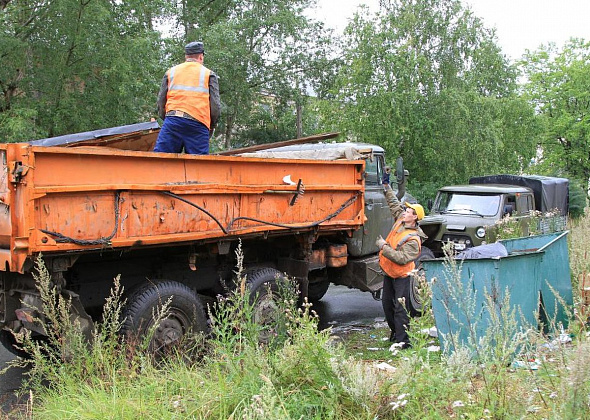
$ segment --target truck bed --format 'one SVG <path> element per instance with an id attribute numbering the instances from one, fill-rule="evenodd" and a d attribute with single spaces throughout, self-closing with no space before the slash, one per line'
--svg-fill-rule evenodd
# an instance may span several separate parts
<path id="1" fill-rule="evenodd" d="M 93 250 L 169 245 L 205 241 L 211 242 L 254 235 L 274 235 L 297 230 L 315 230 L 320 234 L 327 231 L 358 228 L 364 223 L 363 173 L 364 161 L 328 161 L 252 158 L 228 156 L 201 156 L 118 150 L 101 147 L 44 147 L 23 143 L 1 144 L 2 178 L 0 182 L 0 271 L 24 272 L 26 261 L 36 254 L 62 254 Z M 305 193 L 297 194 L 298 186 L 288 184 L 283 180 L 288 175 L 296 184 L 301 180 Z"/>

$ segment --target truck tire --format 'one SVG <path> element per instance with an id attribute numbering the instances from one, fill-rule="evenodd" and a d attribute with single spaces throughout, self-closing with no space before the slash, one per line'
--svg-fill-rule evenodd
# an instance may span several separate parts
<path id="1" fill-rule="evenodd" d="M 423 272 L 422 261 L 426 260 L 435 259 L 435 256 L 432 250 L 426 247 L 422 247 L 420 255 L 414 261 L 416 268 L 419 272 Z"/>
<path id="2" fill-rule="evenodd" d="M 330 280 L 325 279 L 318 281 L 308 283 L 308 300 L 311 302 L 317 302 L 321 300 L 323 296 L 327 293 L 330 285 Z"/>
<path id="3" fill-rule="evenodd" d="M 426 247 L 422 247 L 420 255 L 414 261 L 416 268 L 418 276 L 410 275 L 410 303 L 411 307 L 410 310 L 413 315 L 421 315 L 423 309 L 423 305 L 419 293 L 419 285 L 418 278 L 424 274 L 424 270 L 422 264 L 422 260 L 429 260 L 435 258 L 434 254 L 430 249 Z"/>
<path id="4" fill-rule="evenodd" d="M 185 285 L 174 281 L 162 281 L 142 285 L 127 298 L 127 303 L 123 313 L 123 323 L 121 331 L 129 340 L 142 340 L 146 335 L 155 322 L 153 318 L 154 311 L 171 299 L 167 317 L 161 320 L 152 337 L 149 344 L 149 350 L 156 354 L 162 354 L 168 349 L 179 343 L 187 334 L 193 334 L 207 331 L 208 326 L 202 304 L 196 293 Z"/>
<path id="5" fill-rule="evenodd" d="M 276 300 L 280 298 L 280 291 L 279 282 L 283 282 L 286 287 L 286 278 L 284 274 L 278 270 L 273 268 L 258 268 L 246 271 L 246 281 L 250 294 L 250 301 L 253 311 L 253 321 L 262 327 L 259 337 L 259 342 L 265 344 L 269 343 L 279 326 L 277 324 L 280 318 L 278 315 L 280 308 Z"/>

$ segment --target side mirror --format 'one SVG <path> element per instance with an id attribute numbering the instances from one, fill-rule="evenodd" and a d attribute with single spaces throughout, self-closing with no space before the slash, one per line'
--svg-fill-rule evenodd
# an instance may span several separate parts
<path id="1" fill-rule="evenodd" d="M 433 201 L 430 197 L 427 201 L 427 207 L 429 211 L 429 213 L 432 209 L 433 205 Z"/>
<path id="2" fill-rule="evenodd" d="M 401 200 L 404 196 L 406 192 L 406 187 L 407 177 L 409 174 L 409 172 L 403 168 L 403 157 L 398 157 L 396 161 L 396 168 L 395 173 L 397 184 L 397 197 Z"/>
<path id="3" fill-rule="evenodd" d="M 404 170 L 403 163 L 403 159 L 402 157 L 398 157 L 396 161 L 396 168 L 395 172 L 396 178 L 398 184 L 403 183 L 405 180 L 406 172 L 408 172 Z"/>

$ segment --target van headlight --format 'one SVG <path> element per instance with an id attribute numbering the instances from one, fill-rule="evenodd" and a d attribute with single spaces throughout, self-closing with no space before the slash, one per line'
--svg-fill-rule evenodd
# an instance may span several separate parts
<path id="1" fill-rule="evenodd" d="M 476 231 L 476 236 L 481 239 L 485 237 L 485 235 L 486 231 L 484 227 L 479 227 Z"/>

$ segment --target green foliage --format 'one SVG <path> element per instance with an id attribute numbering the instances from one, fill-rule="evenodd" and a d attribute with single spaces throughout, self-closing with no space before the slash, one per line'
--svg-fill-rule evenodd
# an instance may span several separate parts
<path id="1" fill-rule="evenodd" d="M 106 341 L 88 356 L 90 348 L 84 344 L 73 353 L 72 343 L 83 341 L 60 340 L 69 350 L 49 358 L 47 346 L 35 363 L 44 363 L 49 382 L 35 384 L 31 408 L 25 413 L 12 412 L 11 418 L 234 418 L 262 419 L 321 418 L 343 419 L 414 418 L 436 419 L 445 418 L 495 419 L 514 418 L 585 418 L 590 408 L 588 401 L 590 378 L 590 347 L 585 322 L 569 323 L 576 333 L 573 344 L 568 344 L 558 326 L 551 322 L 548 337 L 532 329 L 524 337 L 515 326 L 516 315 L 505 300 L 487 298 L 485 306 L 501 306 L 500 311 L 492 311 L 488 332 L 479 340 L 472 340 L 444 354 L 429 351 L 424 347 L 434 344 L 432 339 L 420 335 L 420 330 L 433 324 L 432 311 L 426 311 L 423 316 L 412 320 L 411 331 L 415 346 L 408 350 L 389 350 L 390 344 L 382 339 L 390 334 L 380 329 L 357 333 L 343 340 L 343 346 L 337 345 L 329 330 L 317 332 L 317 319 L 307 305 L 299 310 L 287 302 L 277 303 L 285 308 L 286 332 L 280 345 L 260 345 L 255 334 L 244 333 L 242 321 L 250 322 L 246 285 L 221 304 L 220 311 L 227 310 L 226 321 L 215 323 L 213 337 L 202 357 L 192 360 L 171 354 L 164 365 L 154 366 L 148 357 L 138 357 L 130 364 L 129 353 L 112 334 L 118 323 L 115 309 L 104 311 L 113 315 L 104 318 L 113 328 L 98 327 Z M 588 217 L 584 216 L 572 225 L 570 250 L 572 273 L 587 272 L 586 243 L 589 227 Z M 448 259 L 450 278 L 457 278 L 457 262 Z M 457 291 L 456 299 L 467 308 L 474 306 Z M 422 287 L 420 295 L 427 306 L 430 297 L 429 289 Z M 116 282 L 109 307 L 116 308 Z M 78 357 L 84 357 L 84 363 L 68 363 Z M 242 315 L 232 315 L 238 308 Z"/>
<path id="2" fill-rule="evenodd" d="M 22 142 L 45 137 L 46 133 L 36 124 L 37 114 L 37 110 L 29 108 L 12 108 L 0 114 L 0 141 L 7 142 Z"/>
<path id="3" fill-rule="evenodd" d="M 206 64 L 220 76 L 220 89 L 224 106 L 221 124 L 216 133 L 223 138 L 226 147 L 251 144 L 255 141 L 275 141 L 296 137 L 296 123 L 293 119 L 297 105 L 305 105 L 304 97 L 310 89 L 321 90 L 319 86 L 333 68 L 332 60 L 328 58 L 331 50 L 329 34 L 320 23 L 305 16 L 303 11 L 314 2 L 307 0 L 254 1 L 250 0 L 237 0 L 219 8 L 219 5 L 204 6 L 203 2 L 185 3 L 182 16 L 199 15 L 198 21 L 211 23 L 186 27 L 182 37 L 203 39 L 206 46 Z M 313 125 L 304 117 L 301 130 L 304 135 L 313 133 Z"/>
<path id="4" fill-rule="evenodd" d="M 411 179 L 408 184 L 407 190 L 417 199 L 418 203 L 422 204 L 425 210 L 428 211 L 427 205 L 429 200 L 434 200 L 436 196 L 437 191 L 442 186 L 437 182 L 427 181 L 423 182 L 416 180 L 411 177 Z"/>
<path id="5" fill-rule="evenodd" d="M 216 132 L 217 140 L 229 148 L 234 143 L 244 145 L 262 141 L 276 141 L 316 132 L 317 128 L 305 109 L 307 93 L 312 89 L 325 92 L 324 81 L 334 74 L 330 33 L 322 25 L 303 14 L 314 0 L 251 1 L 210 2 L 199 0 L 176 4 L 160 0 L 147 3 L 135 0 L 122 2 L 114 1 L 40 0 L 34 1 L 10 0 L 0 16 L 0 55 L 3 65 L 0 69 L 0 140 L 19 141 L 146 121 L 155 115 L 156 94 L 165 69 L 184 60 L 183 46 L 189 41 L 204 40 L 206 48 L 206 65 L 218 74 L 223 105 L 221 122 Z M 260 112 L 259 104 L 272 97 L 268 115 Z M 299 122 L 293 117 L 297 108 L 301 109 L 302 118 Z"/>
<path id="6" fill-rule="evenodd" d="M 37 272 L 34 276 L 40 295 L 40 306 L 29 306 L 37 315 L 37 320 L 48 336 L 43 339 L 35 339 L 28 330 L 23 330 L 15 335 L 24 351 L 30 355 L 30 360 L 14 361 L 18 365 L 26 365 L 30 366 L 27 384 L 37 390 L 43 389 L 43 384 L 47 382 L 57 387 L 68 381 L 78 385 L 95 386 L 103 381 L 110 381 L 120 373 L 127 370 L 128 361 L 118 339 L 123 291 L 119 282 L 119 278 L 115 278 L 111 293 L 104 304 L 104 323 L 96 325 L 94 330 L 83 330 L 84 320 L 73 315 L 71 298 L 59 293 L 40 256 L 35 263 Z M 89 346 L 89 339 L 93 344 Z"/>
<path id="7" fill-rule="evenodd" d="M 566 229 L 567 225 L 566 217 L 561 215 L 558 211 L 542 213 L 540 212 L 531 212 L 531 214 L 526 216 L 507 216 L 499 220 L 492 226 L 486 229 L 486 243 L 492 243 L 502 239 L 510 239 L 544 234 L 563 231 Z"/>
<path id="8" fill-rule="evenodd" d="M 152 27 L 152 17 L 159 14 L 168 7 L 167 3 L 159 0 L 147 6 L 140 2 L 112 2 L 65 0 L 53 1 L 39 0 L 34 2 L 11 0 L 1 14 L 0 55 L 3 65 L 0 71 L 0 133 L 3 141 L 29 140 L 42 136 L 50 136 L 132 123 L 148 119 L 153 113 L 158 80 L 161 76 L 159 65 L 162 58 L 159 35 Z M 17 116 L 19 120 L 10 126 L 9 116 Z"/>
<path id="9" fill-rule="evenodd" d="M 569 200 L 569 216 L 574 219 L 577 219 L 581 217 L 585 214 L 585 210 L 588 204 L 588 197 L 587 193 L 582 185 L 578 181 L 574 180 L 570 180 L 568 188 Z"/>
<path id="10" fill-rule="evenodd" d="M 590 42 L 578 39 L 572 39 L 559 50 L 553 44 L 525 55 L 521 64 L 527 82 L 524 87 L 524 96 L 533 103 L 542 118 L 543 130 L 541 142 L 542 156 L 539 165 L 549 171 L 559 169 L 585 184 L 590 180 L 590 120 L 588 113 L 590 94 Z"/>
<path id="11" fill-rule="evenodd" d="M 37 308 L 49 337 L 45 342 L 34 342 L 29 336 L 21 337 L 25 348 L 32 356 L 31 407 L 26 414 L 29 418 L 116 418 L 125 419 L 146 418 L 224 418 L 273 419 L 292 418 L 373 419 L 381 408 L 381 374 L 369 366 L 344 356 L 327 331 L 319 332 L 317 317 L 307 303 L 297 309 L 292 288 L 278 289 L 276 335 L 272 342 L 264 344 L 259 342 L 260 333 L 266 326 L 255 324 L 255 311 L 242 269 L 238 267 L 236 288 L 211 311 L 211 338 L 198 358 L 187 357 L 187 353 L 169 354 L 156 365 L 145 347 L 119 340 L 122 290 L 116 278 L 111 295 L 105 304 L 103 322 L 96 324 L 91 346 L 86 340 L 75 318 L 70 317 L 70 301 L 62 297 L 53 286 L 47 271 L 39 260 L 38 265 L 40 291 L 44 307 Z M 157 315 L 160 320 L 166 310 L 164 306 Z"/>
<path id="12" fill-rule="evenodd" d="M 590 257 L 587 244 L 590 236 L 590 215 L 587 211 L 584 215 L 577 219 L 571 220 L 569 229 L 571 233 L 568 237 L 569 244 L 570 262 L 572 277 L 575 285 L 579 277 L 590 272 Z"/>
<path id="13" fill-rule="evenodd" d="M 332 92 L 336 100 L 326 118 L 334 121 L 352 138 L 376 143 L 384 147 L 390 156 L 403 156 L 412 176 L 422 182 L 458 183 L 472 175 L 495 172 L 501 169 L 507 171 L 518 170 L 534 156 L 537 130 L 533 108 L 516 96 L 515 71 L 500 52 L 494 37 L 470 11 L 454 0 L 436 1 L 397 0 L 383 3 L 381 14 L 373 19 L 358 14 L 347 29 L 344 52 L 345 65 L 341 69 Z"/>

